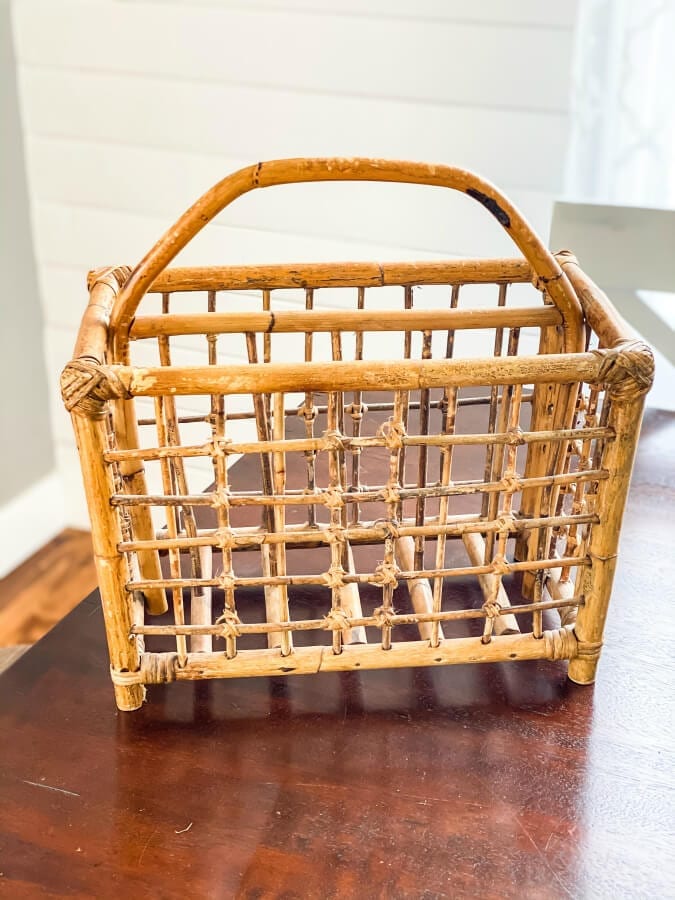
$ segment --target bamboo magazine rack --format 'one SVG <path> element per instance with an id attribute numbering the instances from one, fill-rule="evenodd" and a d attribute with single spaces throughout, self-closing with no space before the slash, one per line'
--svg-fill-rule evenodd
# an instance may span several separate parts
<path id="1" fill-rule="evenodd" d="M 186 212 L 135 268 L 104 268 L 89 273 L 90 296 L 73 354 L 62 375 L 63 396 L 76 433 L 88 505 L 116 699 L 120 710 L 138 709 L 148 684 L 185 680 L 534 659 L 569 660 L 569 677 L 580 684 L 594 681 L 615 567 L 619 533 L 646 393 L 653 379 L 653 358 L 567 251 L 552 256 L 515 207 L 495 187 L 467 171 L 443 166 L 364 159 L 299 159 L 260 163 L 223 179 Z M 247 191 L 283 184 L 320 181 L 382 181 L 453 188 L 482 205 L 508 233 L 523 256 L 504 259 L 168 268 L 173 258 L 218 212 Z M 176 347 L 188 347 L 194 365 L 175 365 Z M 253 456 L 255 478 L 242 481 L 239 470 Z"/>

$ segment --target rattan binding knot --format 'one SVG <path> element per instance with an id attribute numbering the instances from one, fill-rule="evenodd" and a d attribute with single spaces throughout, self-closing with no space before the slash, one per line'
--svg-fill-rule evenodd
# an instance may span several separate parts
<path id="1" fill-rule="evenodd" d="M 329 509 L 342 509 L 345 505 L 343 497 L 343 492 L 341 488 L 337 487 L 332 487 L 325 490 L 322 495 L 325 506 Z"/>
<path id="2" fill-rule="evenodd" d="M 570 659 L 577 655 L 577 640 L 572 630 L 562 626 L 560 629 L 553 631 L 544 631 L 543 638 L 545 643 L 548 659 L 555 660 Z"/>
<path id="3" fill-rule="evenodd" d="M 351 620 L 343 608 L 339 607 L 334 607 L 324 618 L 324 629 L 332 631 L 341 631 L 349 629 L 351 626 Z"/>
<path id="4" fill-rule="evenodd" d="M 340 432 L 336 430 L 326 430 L 322 437 L 324 445 L 324 449 L 328 451 L 336 451 L 343 452 L 345 449 L 344 435 Z"/>
<path id="5" fill-rule="evenodd" d="M 489 601 L 482 604 L 482 609 L 485 613 L 488 618 L 496 618 L 501 615 L 502 609 L 501 604 L 497 601 Z"/>
<path id="6" fill-rule="evenodd" d="M 331 566 L 323 575 L 324 583 L 330 588 L 340 589 L 344 584 L 344 579 L 343 577 L 345 573 L 344 569 L 340 566 Z"/>
<path id="7" fill-rule="evenodd" d="M 227 639 L 238 637 L 241 633 L 239 627 L 242 623 L 237 613 L 229 609 L 225 609 L 222 615 L 216 620 L 215 624 L 221 627 L 220 637 Z"/>
<path id="8" fill-rule="evenodd" d="M 141 659 L 141 674 L 143 683 L 158 683 L 171 682 L 176 680 L 176 670 L 181 667 L 180 659 L 177 653 L 145 653 Z"/>
<path id="9" fill-rule="evenodd" d="M 132 270 L 130 266 L 118 266 L 114 267 L 107 267 L 90 271 L 87 276 L 87 288 L 90 293 L 94 286 L 101 283 L 107 285 L 116 293 L 126 282 L 131 274 Z"/>
<path id="10" fill-rule="evenodd" d="M 389 562 L 381 562 L 376 568 L 374 574 L 373 582 L 381 586 L 398 584 L 398 577 L 400 574 L 400 569 L 395 563 Z"/>
<path id="11" fill-rule="evenodd" d="M 373 616 L 376 626 L 381 628 L 386 627 L 393 627 L 393 618 L 396 614 L 395 610 L 391 607 L 379 606 L 373 612 Z"/>
<path id="12" fill-rule="evenodd" d="M 649 391 L 654 381 L 654 356 L 649 346 L 640 340 L 626 340 L 618 343 L 612 348 L 592 351 L 602 359 L 598 382 L 607 385 L 610 396 L 620 400 L 628 400 L 635 399 Z"/>
<path id="13" fill-rule="evenodd" d="M 111 680 L 115 685 L 124 686 L 131 686 L 142 682 L 141 672 L 137 671 L 132 671 L 115 669 L 111 665 L 110 670 Z"/>
<path id="14" fill-rule="evenodd" d="M 76 412 L 94 419 L 102 418 L 106 412 L 107 402 L 112 399 L 129 399 L 131 395 L 124 384 L 113 369 L 88 359 L 77 359 L 69 362 L 65 367 L 61 376 L 61 391 L 64 404 L 68 412 Z"/>
<path id="15" fill-rule="evenodd" d="M 404 439 L 406 436 L 406 431 L 402 424 L 391 419 L 381 425 L 377 433 L 379 437 L 383 438 L 387 447 L 392 451 L 399 451 L 404 445 Z"/>

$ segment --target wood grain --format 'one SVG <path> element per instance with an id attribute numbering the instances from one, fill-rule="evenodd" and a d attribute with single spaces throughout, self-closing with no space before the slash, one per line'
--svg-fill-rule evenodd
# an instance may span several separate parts
<path id="1" fill-rule="evenodd" d="M 91 534 L 86 531 L 66 529 L 20 566 L 0 581 L 0 647 L 33 643 L 43 636 L 96 586 L 96 575 L 92 553 Z"/>

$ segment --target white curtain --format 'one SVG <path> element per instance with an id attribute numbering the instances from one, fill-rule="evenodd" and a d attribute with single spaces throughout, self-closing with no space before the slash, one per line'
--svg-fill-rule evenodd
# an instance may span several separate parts
<path id="1" fill-rule="evenodd" d="M 580 0 L 577 24 L 573 84 L 571 127 L 566 185 L 568 197 L 573 200 L 666 208 L 675 208 L 675 0 Z"/>

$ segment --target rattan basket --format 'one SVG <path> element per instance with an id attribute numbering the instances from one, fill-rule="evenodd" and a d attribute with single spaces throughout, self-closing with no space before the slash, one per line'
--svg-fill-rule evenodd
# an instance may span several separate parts
<path id="1" fill-rule="evenodd" d="M 515 207 L 493 186 L 467 171 L 441 166 L 363 159 L 299 159 L 261 163 L 227 177 L 202 197 L 131 271 L 124 267 L 95 270 L 89 277 L 89 298 L 74 352 L 62 376 L 63 397 L 75 428 L 88 504 L 117 705 L 125 711 L 140 707 L 148 684 L 184 680 L 533 659 L 568 660 L 571 680 L 590 684 L 595 676 L 617 554 L 619 532 L 646 393 L 653 379 L 653 358 L 567 251 L 552 256 Z M 404 263 L 343 263 L 236 267 L 166 268 L 179 251 L 222 209 L 245 192 L 274 185 L 318 181 L 378 181 L 436 185 L 466 193 L 492 214 L 513 239 L 523 257 Z M 187 348 L 197 365 L 175 365 L 176 348 Z"/>

